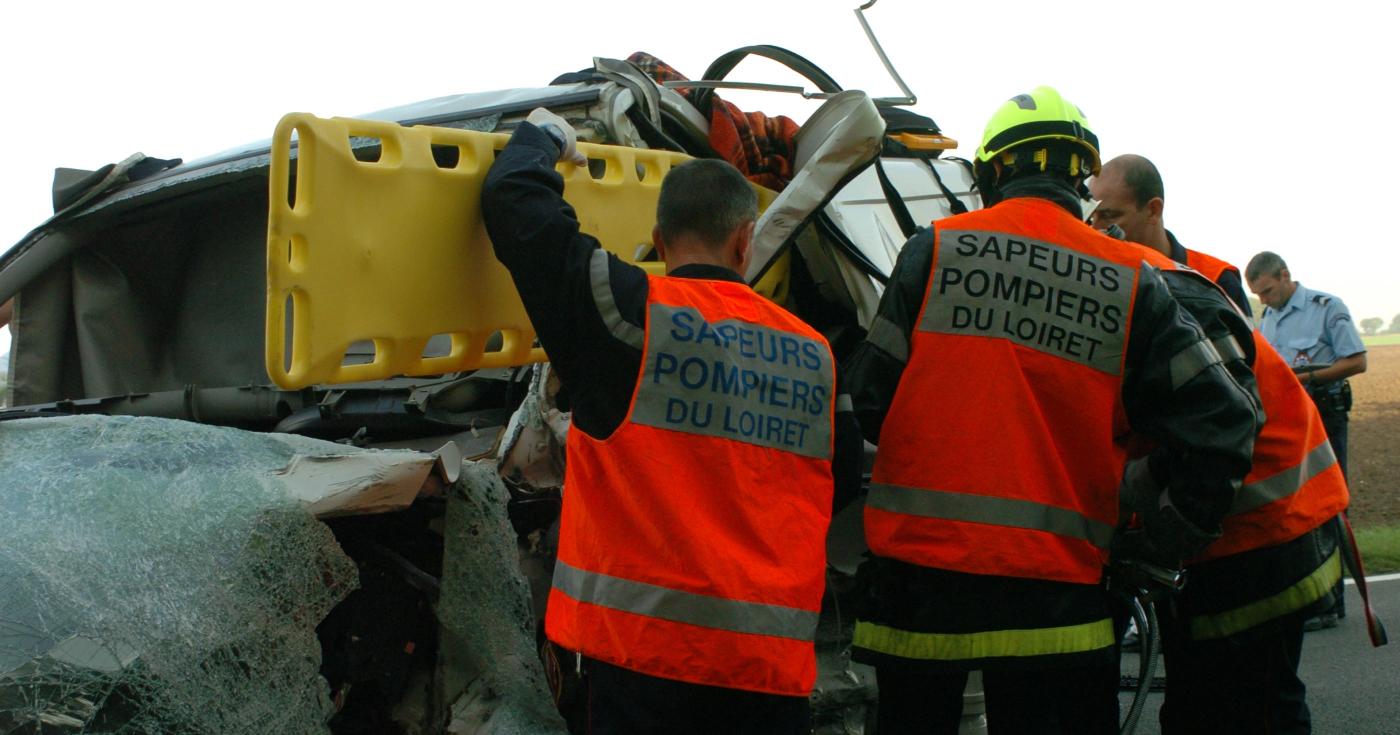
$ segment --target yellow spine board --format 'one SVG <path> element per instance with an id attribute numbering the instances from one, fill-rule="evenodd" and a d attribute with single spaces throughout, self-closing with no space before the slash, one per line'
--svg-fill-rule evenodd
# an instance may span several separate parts
<path id="1" fill-rule="evenodd" d="M 536 337 L 506 269 L 496 259 L 482 223 L 479 193 L 495 152 L 505 145 L 507 135 L 341 118 L 321 119 L 304 113 L 283 117 L 274 134 L 270 166 L 268 246 L 266 366 L 273 383 L 290 390 L 314 384 L 355 382 L 525 364 L 548 359 L 533 343 Z M 602 175 L 595 179 L 586 168 L 560 163 L 567 201 L 574 207 L 583 230 L 629 263 L 649 249 L 660 182 L 671 167 L 690 158 L 682 154 L 600 145 L 580 144 Z M 376 346 L 372 363 L 342 365 L 348 347 L 366 339 Z M 351 137 L 379 139 L 378 161 L 358 161 L 352 150 Z M 446 356 L 423 357 L 425 346 L 434 335 L 451 335 L 451 350 Z M 762 207 L 772 201 L 773 192 L 757 187 Z M 488 339 L 500 332 L 500 349 L 487 350 Z M 651 272 L 660 273 L 661 263 L 640 263 Z M 292 169 L 293 134 L 298 148 L 294 177 Z"/>

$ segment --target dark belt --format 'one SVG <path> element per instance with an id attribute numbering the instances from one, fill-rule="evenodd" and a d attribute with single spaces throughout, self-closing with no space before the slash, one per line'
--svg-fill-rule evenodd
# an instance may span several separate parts
<path id="1" fill-rule="evenodd" d="M 1352 407 L 1352 394 L 1349 380 L 1344 379 L 1341 383 L 1341 387 L 1334 390 L 1331 383 L 1318 385 L 1314 384 L 1304 384 L 1309 394 L 1321 414 L 1325 416 L 1348 412 Z"/>

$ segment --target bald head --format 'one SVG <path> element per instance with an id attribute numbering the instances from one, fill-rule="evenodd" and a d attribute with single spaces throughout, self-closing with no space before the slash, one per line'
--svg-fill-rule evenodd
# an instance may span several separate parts
<path id="1" fill-rule="evenodd" d="M 1162 216 L 1164 205 L 1164 186 L 1159 172 L 1151 161 L 1139 155 L 1127 154 L 1115 158 L 1104 164 L 1099 175 L 1089 181 L 1092 196 L 1100 202 L 1092 217 L 1093 226 L 1102 230 L 1116 224 L 1123 230 L 1126 239 L 1150 247 L 1170 256 L 1171 251 Z"/>
<path id="2" fill-rule="evenodd" d="M 1103 165 L 1102 175 L 1119 177 L 1138 206 L 1145 207 L 1154 198 L 1164 199 L 1164 185 L 1157 167 L 1147 158 L 1134 154 L 1127 154 L 1116 157 Z"/>

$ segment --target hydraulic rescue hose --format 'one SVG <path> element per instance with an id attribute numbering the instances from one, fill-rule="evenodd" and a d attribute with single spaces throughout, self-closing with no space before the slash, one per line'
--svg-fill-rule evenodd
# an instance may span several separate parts
<path id="1" fill-rule="evenodd" d="M 1139 679 L 1128 714 L 1120 728 L 1120 735 L 1132 735 L 1135 731 L 1146 703 L 1146 697 L 1150 689 L 1156 666 L 1156 661 L 1159 650 L 1158 631 L 1158 622 L 1154 603 L 1149 600 L 1144 606 L 1143 599 L 1135 596 L 1130 600 L 1132 608 L 1132 617 L 1139 631 L 1142 644 L 1139 666 Z"/>
<path id="2" fill-rule="evenodd" d="M 1154 677 L 1159 649 L 1159 622 L 1156 614 L 1155 601 L 1180 590 L 1185 584 L 1185 571 L 1169 569 L 1139 560 L 1113 561 L 1109 575 L 1109 588 L 1123 597 L 1124 601 L 1130 605 L 1133 619 L 1138 628 L 1143 647 L 1140 660 L 1138 681 L 1128 714 L 1120 728 L 1120 735 L 1130 735 L 1136 730 Z"/>

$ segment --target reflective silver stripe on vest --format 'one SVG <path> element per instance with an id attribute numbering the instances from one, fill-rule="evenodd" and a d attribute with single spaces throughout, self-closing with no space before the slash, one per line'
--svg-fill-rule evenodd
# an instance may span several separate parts
<path id="1" fill-rule="evenodd" d="M 1306 455 L 1300 463 L 1263 480 L 1245 485 L 1237 492 L 1230 514 L 1241 514 L 1294 494 L 1315 477 L 1337 463 L 1336 458 L 1329 441 L 1323 441 Z"/>
<path id="2" fill-rule="evenodd" d="M 921 331 L 1004 340 L 1116 376 L 1120 375 L 1127 338 L 1127 322 L 1136 276 L 1134 269 L 1085 254 L 1068 247 L 1001 232 L 947 230 L 939 233 L 937 259 L 929 287 L 929 296 L 918 325 Z"/>
<path id="3" fill-rule="evenodd" d="M 944 491 L 918 489 L 886 484 L 872 483 L 867 501 L 867 506 L 898 513 L 938 519 L 972 522 L 1045 531 L 1067 537 L 1085 540 L 1102 549 L 1106 549 L 1114 534 L 1114 525 L 1091 519 L 1075 511 L 1032 501 Z"/>
<path id="4" fill-rule="evenodd" d="M 639 350 L 643 349 L 645 336 L 644 329 L 627 321 L 622 317 L 614 296 L 611 284 L 608 252 L 601 247 L 593 251 L 590 261 L 590 277 L 592 294 L 598 311 L 606 327 L 615 338 Z"/>
<path id="5" fill-rule="evenodd" d="M 1169 361 L 1169 371 L 1171 378 L 1173 391 L 1178 389 L 1213 365 L 1220 364 L 1222 360 L 1220 355 L 1210 341 L 1203 339 L 1175 354 Z"/>
<path id="6" fill-rule="evenodd" d="M 575 600 L 639 615 L 733 632 L 809 641 L 814 640 L 818 619 L 818 612 L 782 606 L 733 600 L 681 591 L 613 576 L 585 571 L 557 560 L 552 582 L 552 586 Z"/>
<path id="7" fill-rule="evenodd" d="M 1228 362 L 1236 360 L 1246 360 L 1246 355 L 1239 343 L 1233 335 L 1228 335 L 1211 342 L 1224 362 Z"/>
<path id="8" fill-rule="evenodd" d="M 850 394 L 842 393 L 837 396 L 834 410 L 838 413 L 849 413 L 853 412 L 853 402 Z"/>
<path id="9" fill-rule="evenodd" d="M 645 350 L 644 366 L 630 420 L 637 424 L 737 441 L 821 459 L 830 459 L 834 376 L 833 357 L 824 342 L 803 335 L 745 321 L 728 319 L 710 323 L 693 307 L 651 303 L 648 314 L 650 332 Z"/>
<path id="10" fill-rule="evenodd" d="M 872 321 L 870 329 L 867 334 L 866 341 L 885 352 L 891 357 L 903 363 L 907 363 L 909 356 L 909 345 L 906 336 L 900 328 L 884 317 L 877 315 Z"/>

